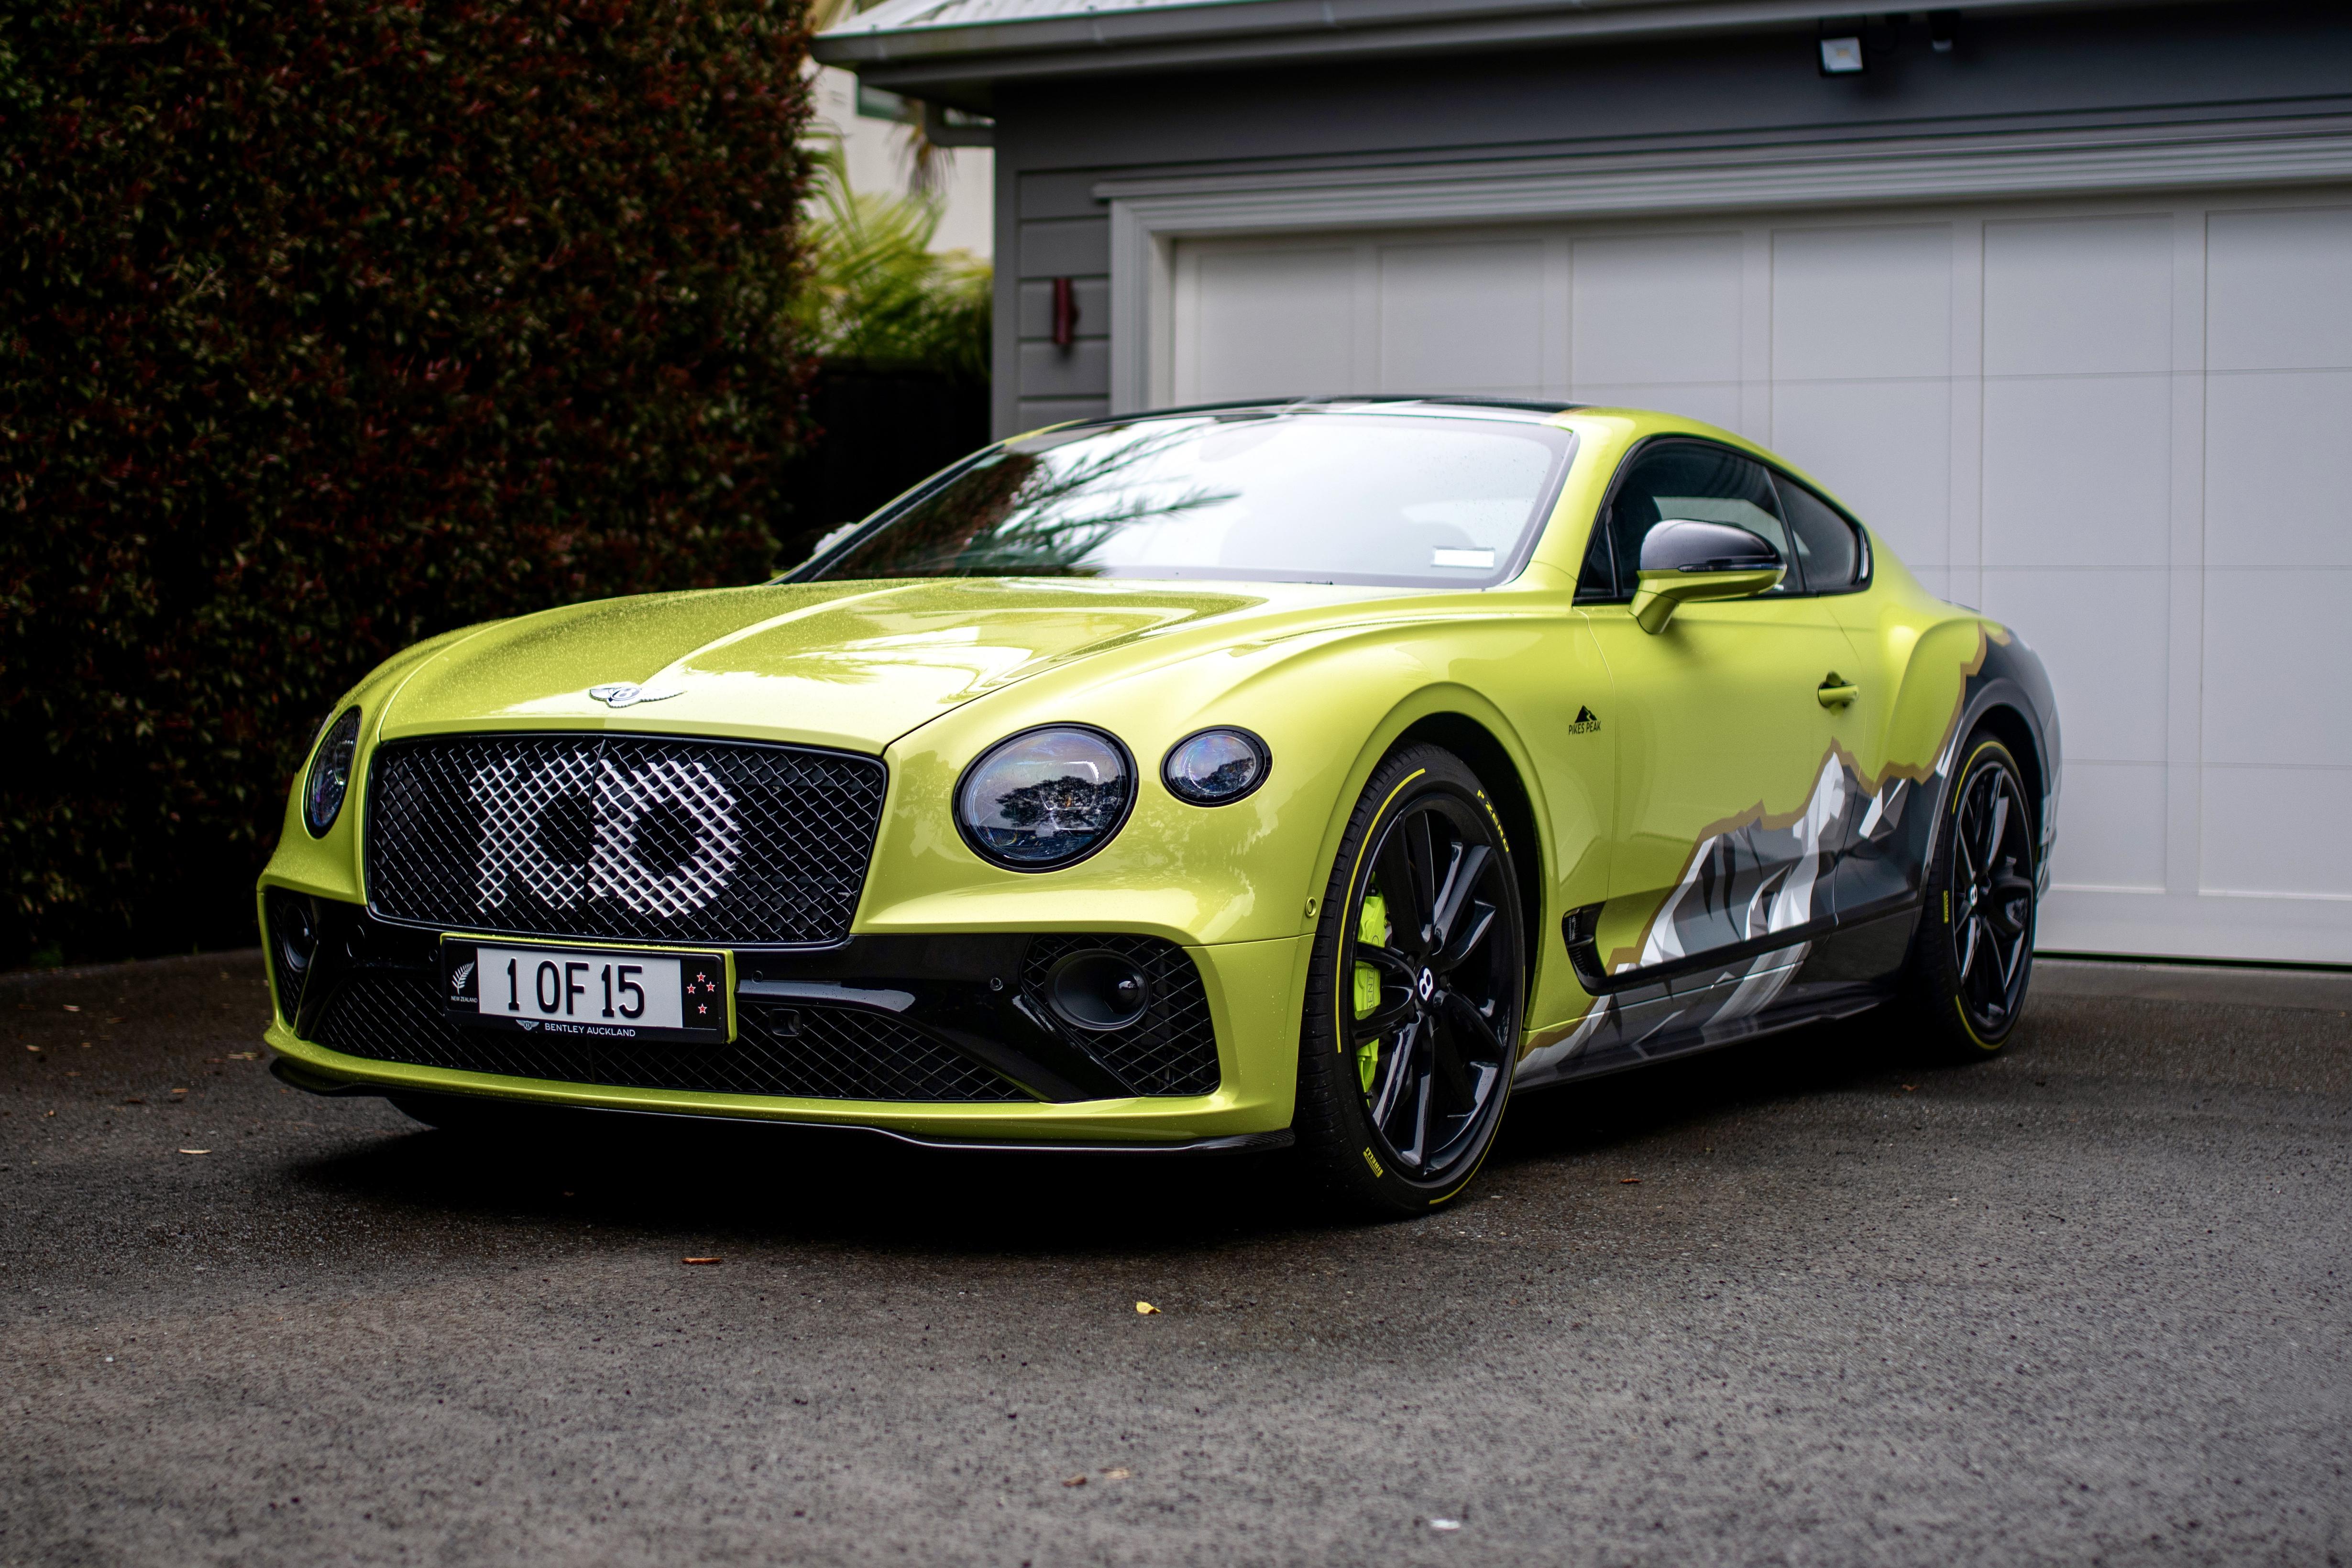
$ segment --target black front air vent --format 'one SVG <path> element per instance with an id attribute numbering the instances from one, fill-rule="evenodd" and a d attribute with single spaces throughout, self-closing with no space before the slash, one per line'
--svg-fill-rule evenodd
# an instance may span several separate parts
<path id="1" fill-rule="evenodd" d="M 532 1079 L 558 1084 L 644 1088 L 680 1092 L 920 1103 L 1031 1102 L 1033 1095 L 916 1030 L 889 1018 L 852 1009 L 803 1006 L 778 1009 L 747 1003 L 741 1009 L 740 1037 L 730 1043 L 697 1045 L 563 1039 L 542 1034 L 463 1029 L 446 1020 L 433 977 L 416 972 L 356 976 L 338 992 L 325 1012 L 319 1042 L 345 1054 L 383 1061 Z"/>
<path id="2" fill-rule="evenodd" d="M 605 735 L 484 735 L 392 743 L 377 750 L 367 799 L 370 902 L 381 916 L 451 929 L 599 939 L 806 945 L 835 943 L 846 936 L 872 852 L 887 780 L 879 759 L 794 747 Z"/>

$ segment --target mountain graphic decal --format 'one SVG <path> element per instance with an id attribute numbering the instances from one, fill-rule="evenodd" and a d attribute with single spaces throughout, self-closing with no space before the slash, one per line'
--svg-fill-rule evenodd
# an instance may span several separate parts
<path id="1" fill-rule="evenodd" d="M 1600 729 L 1601 722 L 1589 707 L 1580 705 L 1576 719 L 1570 727 L 1570 732 L 1573 734 L 1591 733 Z"/>

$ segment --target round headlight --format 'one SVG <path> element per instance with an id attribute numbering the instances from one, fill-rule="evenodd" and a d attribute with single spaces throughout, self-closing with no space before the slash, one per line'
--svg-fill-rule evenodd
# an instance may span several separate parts
<path id="1" fill-rule="evenodd" d="M 335 822 L 345 797 L 360 731 L 361 713 L 355 706 L 342 714 L 327 730 L 313 755 L 303 794 L 305 824 L 313 837 L 323 837 Z"/>
<path id="2" fill-rule="evenodd" d="M 968 769 L 954 798 L 957 821 L 967 841 L 984 858 L 1014 870 L 1045 870 L 1071 863 L 1097 850 L 1118 831 L 1133 800 L 1132 768 L 1124 747 L 1106 732 L 1075 726 L 1056 726 L 1024 732 L 997 744 Z"/>
<path id="3" fill-rule="evenodd" d="M 1162 770 L 1163 782 L 1177 798 L 1196 805 L 1218 805 L 1238 800 L 1257 789 L 1270 769 L 1270 753 L 1263 740 L 1250 731 L 1231 727 L 1202 730 L 1177 743 L 1167 755 Z"/>

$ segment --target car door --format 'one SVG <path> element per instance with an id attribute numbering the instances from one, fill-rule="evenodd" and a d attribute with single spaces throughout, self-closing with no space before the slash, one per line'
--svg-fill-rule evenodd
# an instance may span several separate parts
<path id="1" fill-rule="evenodd" d="M 1776 472 L 1774 485 L 1808 591 L 1846 634 L 1852 663 L 1840 666 L 1854 694 L 1832 725 L 1855 773 L 1848 783 L 1863 808 L 1858 815 L 1849 807 L 1848 826 L 1834 846 L 1832 899 L 1842 926 L 1906 907 L 1916 900 L 1924 869 L 1913 811 L 1927 810 L 1917 778 L 1889 764 L 1882 744 L 1900 689 L 1903 669 L 1898 651 L 1910 643 L 1881 634 L 1868 593 L 1873 575 L 1868 534 L 1857 522 L 1806 486 Z"/>
<path id="2" fill-rule="evenodd" d="M 1827 703 L 1822 688 L 1845 686 L 1854 652 L 1843 629 L 1807 588 L 1770 473 L 1752 457 L 1710 442 L 1675 437 L 1647 442 L 1627 459 L 1606 502 L 1580 582 L 1580 596 L 1612 677 L 1617 768 L 1609 898 L 1600 910 L 1584 912 L 1585 963 L 1622 982 L 1746 960 L 1798 942 L 1831 917 L 1828 879 L 1855 802 L 1846 757 L 1860 737 L 1851 706 Z M 1763 538 L 1790 569 L 1780 586 L 1756 598 L 1685 604 L 1654 635 L 1634 620 L 1630 604 L 1643 538 L 1662 521 L 1727 523 Z"/>

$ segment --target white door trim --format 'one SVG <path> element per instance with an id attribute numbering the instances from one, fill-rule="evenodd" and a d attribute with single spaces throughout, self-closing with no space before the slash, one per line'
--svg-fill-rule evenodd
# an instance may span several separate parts
<path id="1" fill-rule="evenodd" d="M 2292 184 L 2352 180 L 2352 119 L 2337 118 L 2121 129 L 1879 143 L 1862 154 L 1847 144 L 1107 181 L 1094 189 L 1111 207 L 1111 411 L 1125 413 L 1170 402 L 1171 260 L 1174 240 L 1183 236 L 1580 216 L 1696 214 L 1708 211 L 2129 192 L 2162 188 Z"/>

